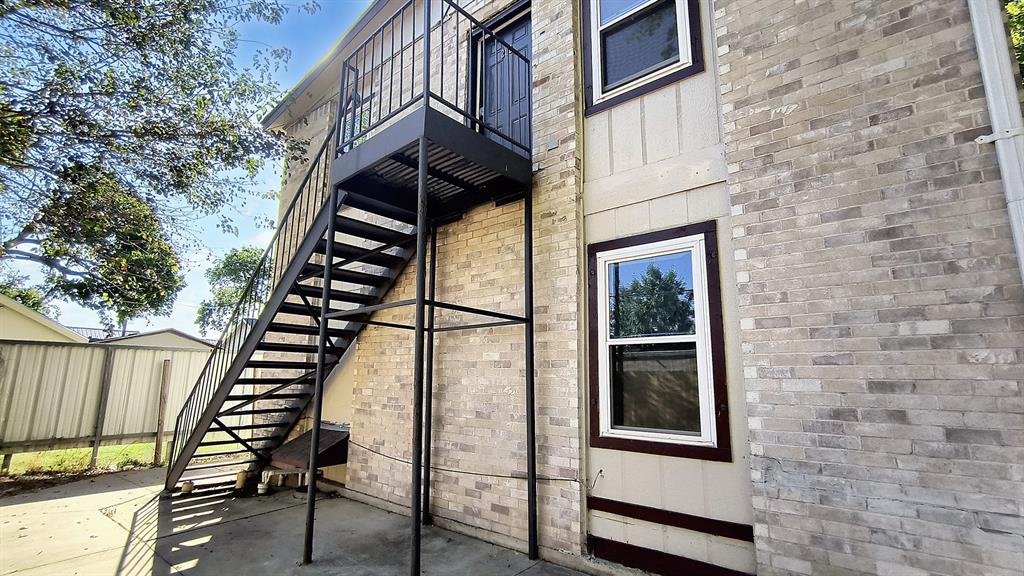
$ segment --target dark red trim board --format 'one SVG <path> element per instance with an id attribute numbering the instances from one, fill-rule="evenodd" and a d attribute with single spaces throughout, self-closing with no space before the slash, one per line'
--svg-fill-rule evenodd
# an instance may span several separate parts
<path id="1" fill-rule="evenodd" d="M 732 462 L 731 443 L 729 425 L 724 329 L 718 259 L 717 226 L 714 220 L 640 235 L 588 245 L 588 365 L 590 416 L 589 447 L 602 448 L 722 462 Z M 706 253 L 706 277 L 708 297 L 713 386 L 716 404 L 715 419 L 717 447 L 709 447 L 630 439 L 605 437 L 600 434 L 598 353 L 602 353 L 598 345 L 600 327 L 597 318 L 597 274 L 596 259 L 598 252 L 668 240 L 697 234 L 704 234 Z"/>
<path id="2" fill-rule="evenodd" d="M 591 553 L 596 557 L 664 576 L 750 576 L 746 573 L 708 563 L 649 549 L 588 535 L 588 546 Z"/>
<path id="3" fill-rule="evenodd" d="M 665 525 L 748 542 L 753 542 L 753 527 L 749 525 L 688 514 L 655 508 L 624 502 L 596 497 L 588 495 L 587 502 L 588 509 L 601 511 L 658 524 Z"/>

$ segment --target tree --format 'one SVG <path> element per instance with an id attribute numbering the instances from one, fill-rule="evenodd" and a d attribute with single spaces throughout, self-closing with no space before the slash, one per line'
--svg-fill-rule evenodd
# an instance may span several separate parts
<path id="1" fill-rule="evenodd" d="M 254 246 L 231 250 L 222 258 L 217 260 L 211 268 L 204 273 L 210 283 L 213 295 L 212 299 L 203 301 L 197 310 L 196 321 L 203 335 L 212 330 L 223 331 L 238 302 L 241 300 L 253 277 L 259 270 L 260 276 L 254 283 L 255 289 L 263 289 L 269 285 L 270 266 L 260 267 L 263 250 Z"/>
<path id="2" fill-rule="evenodd" d="M 238 24 L 256 21 L 278 23 L 289 8 L 279 0 L 6 0 L 0 8 L 0 259 L 34 260 L 51 272 L 52 293 L 126 318 L 167 309 L 180 286 L 178 251 L 197 240 L 190 226 L 197 218 L 217 214 L 224 230 L 234 229 L 226 207 L 238 207 L 256 193 L 256 175 L 265 161 L 282 153 L 279 137 L 264 132 L 258 118 L 280 94 L 271 74 L 288 56 L 287 50 L 257 49 L 251 63 L 240 63 Z M 301 8 L 315 11 L 315 2 Z"/>
<path id="3" fill-rule="evenodd" d="M 43 294 L 37 288 L 25 286 L 27 277 L 9 272 L 0 273 L 0 293 L 39 313 L 50 316 L 55 316 L 56 310 L 46 304 L 46 300 Z"/>
<path id="4" fill-rule="evenodd" d="M 148 312 L 167 313 L 183 283 L 180 259 L 160 225 L 151 207 L 109 175 L 95 172 L 93 167 L 77 165 L 65 169 L 72 174 L 73 186 L 55 189 L 16 237 L 4 242 L 2 256 L 7 259 L 39 262 L 47 270 L 45 299 L 58 295 L 65 296 L 100 312 L 109 325 L 112 319 L 106 317 L 108 311 L 113 311 L 118 323 Z"/>
<path id="5" fill-rule="evenodd" d="M 1021 70 L 1022 77 L 1024 77 L 1024 0 L 1007 0 L 1005 4 L 1008 15 L 1008 19 L 1011 43 L 1015 54 L 1017 62 Z"/>
<path id="6" fill-rule="evenodd" d="M 611 312 L 611 330 L 614 335 L 631 336 L 692 333 L 694 328 L 693 293 L 678 276 L 674 270 L 665 273 L 657 266 L 650 264 L 641 276 L 632 280 L 628 286 L 620 288 L 617 298 L 612 298 Z"/>

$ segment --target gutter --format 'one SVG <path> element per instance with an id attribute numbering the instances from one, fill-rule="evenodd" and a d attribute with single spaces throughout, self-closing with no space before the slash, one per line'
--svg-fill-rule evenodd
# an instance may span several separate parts
<path id="1" fill-rule="evenodd" d="M 978 144 L 994 142 L 1006 200 L 1012 234 L 1021 278 L 1024 283 L 1024 122 L 1014 70 L 1014 65 L 1007 37 L 1003 13 L 999 0 L 968 0 L 973 31 L 979 59 L 988 109 L 993 133 L 975 139 Z"/>
<path id="2" fill-rule="evenodd" d="M 285 112 L 290 105 L 327 69 L 329 63 L 349 45 L 354 37 L 358 35 L 390 0 L 373 0 L 349 29 L 344 32 L 329 52 L 279 101 L 277 105 L 264 116 L 261 122 L 265 129 L 269 129 Z"/>

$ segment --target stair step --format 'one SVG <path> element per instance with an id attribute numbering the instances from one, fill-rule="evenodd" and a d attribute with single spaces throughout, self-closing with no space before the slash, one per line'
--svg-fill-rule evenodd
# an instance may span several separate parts
<path id="1" fill-rule="evenodd" d="M 315 335 L 319 335 L 320 330 L 318 326 L 301 325 L 273 322 L 268 325 L 267 331 L 270 332 L 296 334 Z M 326 331 L 328 336 L 334 338 L 350 338 L 355 335 L 355 331 L 335 328 L 330 328 Z"/>
<path id="2" fill-rule="evenodd" d="M 277 428 L 281 426 L 283 422 L 272 422 L 268 423 L 252 424 L 229 426 L 232 431 L 247 430 L 257 430 L 262 429 Z"/>
<path id="3" fill-rule="evenodd" d="M 318 363 L 314 362 L 294 361 L 262 360 L 249 360 L 246 364 L 246 368 L 273 369 L 306 370 L 308 371 L 316 369 Z"/>
<path id="4" fill-rule="evenodd" d="M 367 212 L 387 217 L 391 219 L 413 225 L 417 224 L 417 215 L 415 211 L 409 210 L 363 195 L 349 192 L 345 196 L 344 204 Z"/>
<path id="5" fill-rule="evenodd" d="M 228 468 L 242 466 L 258 462 L 258 459 L 252 458 L 252 459 L 228 461 L 222 461 L 206 463 L 191 464 L 184 469 L 187 471 L 194 471 L 221 468 Z"/>
<path id="6" fill-rule="evenodd" d="M 375 253 L 377 254 L 367 255 L 358 261 L 390 269 L 404 265 L 405 261 L 402 257 L 386 253 Z M 358 247 L 342 243 L 334 242 L 334 257 L 341 259 L 350 259 L 362 255 L 370 249 Z M 315 253 L 322 254 L 326 254 L 326 249 L 327 243 L 326 239 L 321 239 L 318 243 L 315 249 Z"/>
<path id="7" fill-rule="evenodd" d="M 281 306 L 278 311 L 279 314 L 290 314 L 304 316 L 309 316 L 309 311 L 306 306 L 302 303 L 285 302 Z M 313 304 L 317 318 L 320 313 L 320 308 L 318 304 Z M 336 312 L 348 309 L 330 307 L 329 312 Z"/>
<path id="8" fill-rule="evenodd" d="M 262 342 L 256 345 L 258 350 L 266 351 L 305 354 L 318 354 L 318 346 L 315 344 L 308 344 L 277 342 Z"/>
<path id="9" fill-rule="evenodd" d="M 260 442 L 265 442 L 276 441 L 284 438 L 284 435 L 276 434 L 267 436 L 249 438 L 244 440 L 251 445 Z M 238 444 L 237 440 L 232 439 L 230 440 L 214 440 L 201 442 L 198 446 L 221 446 L 234 444 Z"/>
<path id="10" fill-rule="evenodd" d="M 345 216 L 341 215 L 336 217 L 336 232 L 387 244 L 409 239 L 414 235 L 394 230 L 365 222 Z"/>
<path id="11" fill-rule="evenodd" d="M 193 460 L 203 458 L 219 457 L 239 454 L 246 453 L 250 453 L 249 450 L 242 448 L 243 449 L 222 451 L 203 453 L 197 453 L 193 455 Z"/>
<path id="12" fill-rule="evenodd" d="M 292 392 L 288 393 L 278 393 L 262 398 L 268 400 L 295 399 L 306 398 L 312 396 L 312 392 Z M 231 401 L 244 401 L 253 400 L 257 398 L 260 394 L 240 394 L 236 395 L 229 395 L 226 400 Z"/>
<path id="13" fill-rule="evenodd" d="M 265 414 L 292 413 L 301 411 L 301 407 L 293 407 L 268 408 L 256 409 L 247 409 L 234 411 L 227 415 L 228 417 L 250 415 Z"/>
<path id="14" fill-rule="evenodd" d="M 272 386 L 285 384 L 293 382 L 297 379 L 296 378 L 286 377 L 276 377 L 254 378 L 245 377 L 247 378 L 237 378 L 235 384 L 237 386 L 245 385 L 268 386 Z M 296 382 L 295 385 L 302 385 L 302 382 Z M 310 375 L 310 380 L 313 378 Z"/>
<path id="15" fill-rule="evenodd" d="M 378 297 L 371 294 L 365 294 L 342 290 L 331 290 L 330 295 L 332 301 L 345 302 L 365 305 L 369 305 L 377 302 Z M 318 286 L 299 284 L 292 287 L 290 293 L 318 299 L 322 296 L 322 288 Z"/>
<path id="16" fill-rule="evenodd" d="M 336 282 L 344 282 L 377 288 L 385 285 L 390 281 L 390 277 L 356 271 L 343 268 L 341 269 L 335 269 L 332 273 L 332 280 Z M 323 275 L 323 266 L 319 264 L 306 263 L 301 272 L 302 277 L 307 278 L 321 278 Z"/>

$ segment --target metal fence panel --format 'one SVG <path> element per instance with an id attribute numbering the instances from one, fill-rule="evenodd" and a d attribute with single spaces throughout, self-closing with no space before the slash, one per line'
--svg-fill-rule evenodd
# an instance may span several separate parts
<path id="1" fill-rule="evenodd" d="M 94 437 L 106 356 L 108 351 L 111 364 L 110 379 L 102 434 L 105 444 L 153 437 L 156 431 L 160 384 L 163 360 L 170 359 L 171 367 L 165 411 L 166 427 L 173 427 L 174 420 L 205 364 L 210 351 L 92 344 L 44 343 L 0 340 L 0 452 L 7 453 L 28 450 L 89 445 Z"/>

